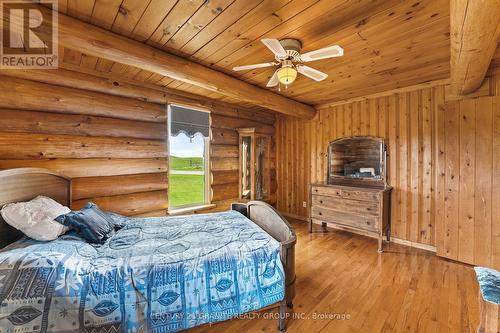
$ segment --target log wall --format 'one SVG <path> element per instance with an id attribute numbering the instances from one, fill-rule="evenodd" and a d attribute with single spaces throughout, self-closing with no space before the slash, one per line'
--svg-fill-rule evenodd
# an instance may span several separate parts
<path id="1" fill-rule="evenodd" d="M 342 104 L 321 110 L 312 121 L 297 120 L 280 115 L 276 124 L 278 193 L 277 198 L 277 206 L 280 211 L 287 215 L 304 219 L 308 218 L 310 205 L 309 192 L 309 183 L 326 180 L 326 151 L 328 143 L 332 140 L 346 136 L 367 135 L 383 137 L 387 140 L 388 152 L 389 184 L 393 186 L 391 215 L 393 236 L 405 241 L 409 244 L 416 243 L 432 247 L 436 247 L 436 225 L 442 221 L 437 209 L 438 195 L 436 191 L 440 173 L 436 164 L 442 153 L 437 144 L 437 114 L 443 104 L 457 98 L 451 94 L 449 86 L 442 85 L 406 92 L 397 92 L 384 96 Z M 474 97 L 485 95 L 499 95 L 500 76 L 490 78 Z M 481 126 L 469 130 L 477 134 L 481 134 Z M 451 144 L 458 149 L 458 141 Z M 474 198 L 468 198 L 469 203 L 474 203 Z M 475 100 L 471 97 L 465 100 Z"/>
<path id="2" fill-rule="evenodd" d="M 73 178 L 73 208 L 78 209 L 88 201 L 93 200 L 104 209 L 128 215 L 141 216 L 157 216 L 166 214 L 168 206 L 168 166 L 167 107 L 165 103 L 154 103 L 149 96 L 158 96 L 158 91 L 148 92 L 147 88 L 127 85 L 122 89 L 115 87 L 111 93 L 103 93 L 94 87 L 97 78 L 79 74 L 82 89 L 72 88 L 67 79 L 68 74 L 52 78 L 49 84 L 46 77 L 33 72 L 23 77 L 13 72 L 7 76 L 0 75 L 0 169 L 19 167 L 40 167 L 53 170 Z M 226 210 L 231 202 L 238 197 L 238 142 L 235 127 L 263 126 L 267 131 L 273 132 L 275 119 L 272 113 L 242 109 L 236 109 L 226 105 L 202 101 L 211 108 L 211 162 L 212 200 L 217 206 L 214 210 Z M 198 106 L 201 102 L 183 97 L 181 102 Z"/>

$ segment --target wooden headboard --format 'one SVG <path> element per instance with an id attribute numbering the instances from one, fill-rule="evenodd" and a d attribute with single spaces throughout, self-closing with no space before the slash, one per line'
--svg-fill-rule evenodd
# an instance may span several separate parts
<path id="1" fill-rule="evenodd" d="M 70 207 L 71 201 L 71 180 L 68 178 L 53 172 L 49 170 L 37 168 L 18 168 L 0 171 L 0 208 L 4 205 L 8 203 L 30 200 L 39 195 L 43 195 L 49 197 L 66 206 Z M 23 234 L 9 225 L 2 219 L 0 214 L 0 248 L 1 248 L 19 239 Z"/>

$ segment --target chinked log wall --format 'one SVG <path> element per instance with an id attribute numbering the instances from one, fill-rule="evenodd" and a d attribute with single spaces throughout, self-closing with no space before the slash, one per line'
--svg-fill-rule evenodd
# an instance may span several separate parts
<path id="1" fill-rule="evenodd" d="M 46 76 L 40 76 L 42 82 L 37 82 L 37 74 L 29 80 L 23 79 L 0 75 L 0 169 L 20 167 L 40 167 L 53 170 L 73 178 L 73 209 L 81 208 L 87 201 L 92 200 L 105 209 L 127 215 L 142 216 L 164 216 L 168 207 L 168 172 L 167 109 L 166 104 L 147 102 L 140 98 L 131 98 L 130 87 L 123 91 L 127 97 L 120 95 L 120 89 L 114 89 L 110 94 L 68 87 L 65 81 L 60 85 L 46 83 Z M 238 141 L 235 127 L 260 126 L 274 132 L 274 115 L 257 111 L 235 109 L 214 103 L 211 108 L 212 114 L 211 168 L 212 201 L 217 204 L 216 210 L 228 209 L 230 202 L 238 196 Z M 133 92 L 146 90 L 142 87 Z M 190 102 L 183 97 L 183 102 Z"/>
<path id="2" fill-rule="evenodd" d="M 466 216 L 474 216 L 470 211 L 474 205 L 473 188 L 465 189 L 470 185 L 470 179 L 461 174 L 462 189 L 446 189 L 447 194 L 457 196 L 461 193 L 463 208 L 454 207 L 455 217 L 447 217 L 451 222 L 444 225 L 443 211 L 444 199 L 442 191 L 443 177 L 457 175 L 437 168 L 445 153 L 449 157 L 453 150 L 448 148 L 448 152 L 441 148 L 442 143 L 437 141 L 440 136 L 438 113 L 443 107 L 458 97 L 450 94 L 449 86 L 440 86 L 395 93 L 386 96 L 369 98 L 365 100 L 347 103 L 320 110 L 312 121 L 302 121 L 283 116 L 279 117 L 276 124 L 278 193 L 277 208 L 287 215 L 303 218 L 309 217 L 309 182 L 326 181 L 326 159 L 328 142 L 341 137 L 361 135 L 379 136 L 387 139 L 389 160 L 389 183 L 392 187 L 392 235 L 411 244 L 416 243 L 438 248 L 438 254 L 463 261 L 484 263 L 486 261 L 471 259 L 471 249 L 474 238 L 473 227 L 467 226 L 468 234 L 458 233 L 457 229 L 465 229 L 465 224 L 457 226 L 458 216 L 463 213 L 460 219 L 474 222 Z M 479 91 L 465 100 L 469 101 L 482 100 L 481 96 L 500 95 L 500 75 L 488 79 Z M 479 123 L 468 130 L 476 133 L 479 137 L 492 136 L 491 129 Z M 467 149 L 467 145 L 460 145 L 457 136 L 451 144 L 456 148 L 454 159 L 458 156 L 469 156 L 470 152 L 464 151 L 459 154 L 457 149 Z M 481 170 L 482 180 L 492 174 L 491 164 L 488 171 Z M 479 148 L 475 156 L 478 161 L 484 155 Z M 487 117 L 488 109 L 477 110 L 482 116 Z M 480 236 L 485 234 L 476 232 L 476 244 L 480 243 Z M 488 202 L 491 206 L 491 195 L 481 197 Z M 454 186 L 458 186 L 456 177 L 451 181 Z M 484 140 L 484 146 L 491 145 L 491 141 Z M 497 227 L 492 230 L 500 229 L 500 223 L 496 222 Z M 456 254 L 464 251 L 463 257 Z M 445 243 L 447 248 L 439 248 Z M 496 250 L 500 254 L 500 244 Z M 475 216 L 481 216 L 479 210 Z M 496 267 L 500 267 L 500 258 Z M 495 155 L 495 162 L 500 158 Z M 470 177 L 475 177 L 472 170 Z M 438 227 L 443 228 L 436 233 Z"/>

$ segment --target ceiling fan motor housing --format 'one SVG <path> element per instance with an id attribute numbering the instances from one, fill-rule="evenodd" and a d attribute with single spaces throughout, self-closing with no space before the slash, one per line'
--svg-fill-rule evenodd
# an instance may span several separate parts
<path id="1" fill-rule="evenodd" d="M 304 63 L 317 60 L 343 56 L 343 49 L 337 45 L 332 45 L 327 47 L 301 54 L 300 53 L 302 46 L 301 42 L 296 39 L 288 38 L 279 40 L 271 38 L 264 38 L 260 41 L 275 55 L 275 61 L 242 66 L 237 66 L 232 69 L 236 71 L 251 70 L 260 68 L 275 67 L 276 69 L 266 85 L 266 87 L 273 87 L 277 86 L 281 83 L 287 86 L 295 81 L 298 73 L 316 81 L 321 81 L 327 78 L 328 74 L 322 72 L 308 66 L 304 65 Z"/>
<path id="2" fill-rule="evenodd" d="M 295 61 L 300 61 L 300 51 L 302 47 L 302 45 L 300 41 L 295 39 L 282 39 L 278 41 L 280 42 L 280 43 L 286 51 L 287 53 L 287 58 L 280 57 L 276 56 L 276 60 L 280 61 L 282 60 L 289 59 Z"/>

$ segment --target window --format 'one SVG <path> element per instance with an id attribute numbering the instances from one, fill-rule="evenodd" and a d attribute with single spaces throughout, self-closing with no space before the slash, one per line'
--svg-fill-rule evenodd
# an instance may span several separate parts
<path id="1" fill-rule="evenodd" d="M 176 209 L 207 204 L 210 202 L 210 194 L 209 190 L 210 180 L 208 167 L 209 163 L 209 112 L 176 105 L 169 105 L 169 154 L 170 158 L 169 169 L 169 209 Z"/>

